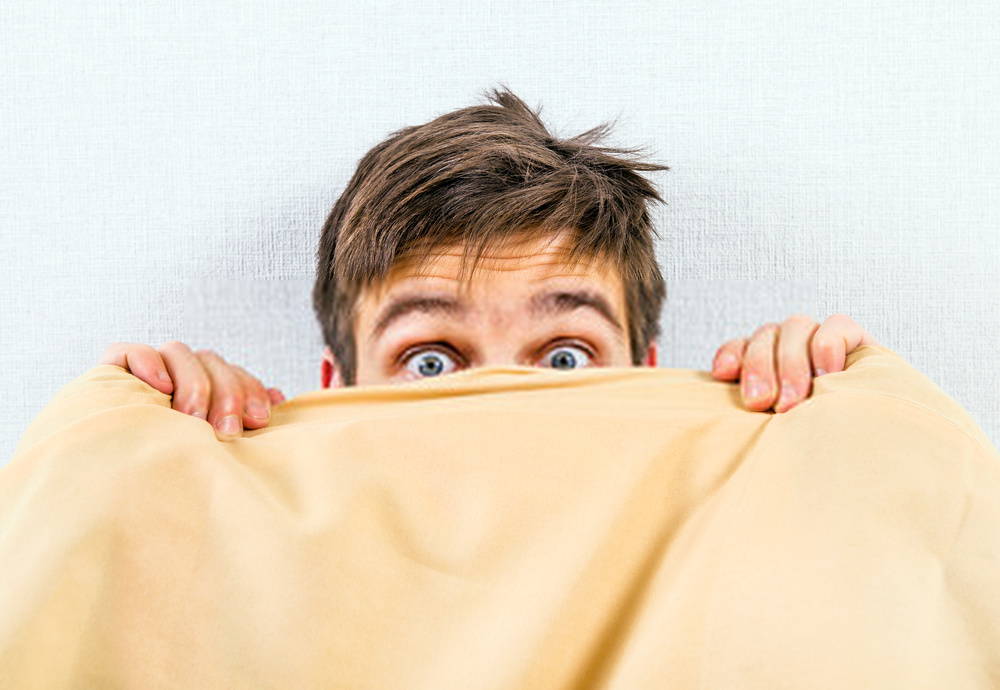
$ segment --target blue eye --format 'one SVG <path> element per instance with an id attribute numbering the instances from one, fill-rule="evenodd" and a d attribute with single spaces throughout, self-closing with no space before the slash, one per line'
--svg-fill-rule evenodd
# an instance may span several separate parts
<path id="1" fill-rule="evenodd" d="M 425 346 L 410 350 L 399 359 L 407 371 L 419 378 L 438 376 L 451 373 L 457 368 L 456 360 L 448 350 L 437 347 Z M 542 363 L 547 359 L 552 368 L 569 370 L 581 368 L 590 365 L 594 356 L 590 349 L 575 343 L 563 342 L 550 347 Z"/>
<path id="2" fill-rule="evenodd" d="M 585 349 L 576 345 L 560 345 L 551 350 L 551 361 L 555 369 L 573 369 L 580 368 L 586 365 L 575 366 L 582 361 L 590 362 L 591 354 Z M 582 358 L 572 352 L 582 353 Z"/>
<path id="3" fill-rule="evenodd" d="M 452 371 L 445 371 L 447 365 L 442 362 L 451 359 L 449 355 L 442 350 L 434 349 L 424 349 L 416 352 L 405 359 L 407 369 L 418 376 L 425 377 L 432 377 L 448 373 Z M 416 367 L 410 367 L 411 363 L 416 363 Z"/>

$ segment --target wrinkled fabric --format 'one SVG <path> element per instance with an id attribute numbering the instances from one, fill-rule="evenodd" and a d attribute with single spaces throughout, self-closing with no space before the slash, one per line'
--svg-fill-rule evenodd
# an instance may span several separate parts
<path id="1" fill-rule="evenodd" d="M 109 688 L 594 689 L 1000 688 L 1000 454 L 962 407 L 895 352 L 872 344 L 849 353 L 845 370 L 814 379 L 811 396 L 785 414 L 746 410 L 737 385 L 696 370 L 636 367 L 561 371 L 518 366 L 477 368 L 409 383 L 311 391 L 275 406 L 269 426 L 220 442 L 207 422 L 170 409 L 171 399 L 117 366 L 98 365 L 63 387 L 26 430 L 11 461 L 0 472 L 0 688 Z"/>

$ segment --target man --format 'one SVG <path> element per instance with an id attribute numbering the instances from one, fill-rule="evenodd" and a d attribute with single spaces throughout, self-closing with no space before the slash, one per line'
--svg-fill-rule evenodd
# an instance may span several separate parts
<path id="1" fill-rule="evenodd" d="M 321 365 L 322 387 L 400 383 L 476 366 L 550 366 L 570 369 L 588 366 L 657 366 L 658 320 L 666 288 L 657 264 L 647 203 L 664 200 L 639 172 L 670 169 L 628 157 L 637 150 L 595 146 L 610 130 L 606 123 L 566 140 L 551 136 L 537 114 L 505 87 L 487 94 L 491 104 L 458 109 L 421 125 L 400 129 L 367 153 L 326 220 L 320 237 L 313 304 L 326 344 Z M 875 340 L 844 314 L 832 316 L 823 325 L 797 314 L 784 322 L 764 324 L 748 338 L 731 339 L 717 350 L 711 373 L 719 380 L 741 380 L 743 400 L 750 410 L 785 412 L 810 394 L 812 375 L 843 370 L 847 354 Z M 175 340 L 156 349 L 144 344 L 116 343 L 108 347 L 99 362 L 121 366 L 173 399 L 173 408 L 208 420 L 223 440 L 267 425 L 271 408 L 285 396 L 211 350 L 194 350 Z"/>

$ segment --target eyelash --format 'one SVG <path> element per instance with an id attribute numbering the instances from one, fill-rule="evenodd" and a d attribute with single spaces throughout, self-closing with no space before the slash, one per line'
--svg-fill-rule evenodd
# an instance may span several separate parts
<path id="1" fill-rule="evenodd" d="M 405 366 L 409 359 L 428 351 L 437 351 L 455 355 L 462 358 L 453 347 L 443 341 L 436 341 L 436 342 L 414 346 L 406 349 L 397 359 L 397 366 Z M 578 340 L 565 338 L 553 341 L 543 350 L 543 354 L 553 349 L 563 346 L 571 345 L 579 348 L 586 352 L 591 359 L 595 359 L 597 356 L 592 348 Z"/>

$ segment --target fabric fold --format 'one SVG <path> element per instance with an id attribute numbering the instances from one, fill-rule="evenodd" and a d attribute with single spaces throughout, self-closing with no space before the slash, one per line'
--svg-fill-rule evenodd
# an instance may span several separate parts
<path id="1" fill-rule="evenodd" d="M 113 364 L 95 366 L 59 390 L 23 434 L 12 459 L 0 473 L 0 688 L 602 688 L 992 688 L 1000 682 L 1000 454 L 962 407 L 892 350 L 868 345 L 849 354 L 846 370 L 814 379 L 812 396 L 785 414 L 751 412 L 743 407 L 737 385 L 696 370 L 634 367 L 561 371 L 491 366 L 403 384 L 310 391 L 276 406 L 268 426 L 221 443 L 206 422 L 170 409 L 170 398 Z"/>

